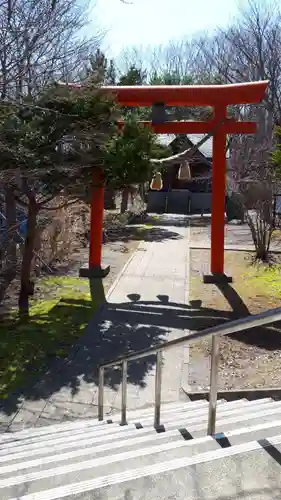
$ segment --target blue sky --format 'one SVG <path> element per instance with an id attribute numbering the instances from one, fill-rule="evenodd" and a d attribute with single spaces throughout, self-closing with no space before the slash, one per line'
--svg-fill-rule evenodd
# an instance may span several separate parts
<path id="1" fill-rule="evenodd" d="M 131 0 L 132 4 L 124 4 L 119 0 L 96 0 L 96 5 L 92 12 L 93 22 L 103 30 L 107 31 L 102 47 L 108 50 L 112 56 L 117 56 L 124 47 L 139 45 L 143 46 L 165 44 L 172 39 L 182 38 L 203 30 L 211 30 L 219 26 L 226 25 L 233 15 L 237 14 L 238 6 L 238 1 L 241 6 L 241 0 L 142 0 Z"/>

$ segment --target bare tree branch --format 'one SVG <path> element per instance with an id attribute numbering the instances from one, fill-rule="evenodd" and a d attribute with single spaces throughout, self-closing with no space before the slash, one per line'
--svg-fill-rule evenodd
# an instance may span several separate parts
<path id="1" fill-rule="evenodd" d="M 51 81 L 62 78 L 66 81 L 71 80 L 76 80 L 82 67 L 89 58 L 90 53 L 96 49 L 101 38 L 101 34 L 96 29 L 97 35 L 91 38 L 84 38 L 80 35 L 81 31 L 87 23 L 87 8 L 78 5 L 75 0 L 61 0 L 54 5 L 54 10 L 50 9 L 49 2 L 38 0 L 13 0 L 12 9 L 8 16 L 9 5 L 5 2 L 0 3 L 0 94 L 3 99 L 11 97 L 20 100 L 25 96 L 33 96 L 37 94 L 39 89 Z"/>

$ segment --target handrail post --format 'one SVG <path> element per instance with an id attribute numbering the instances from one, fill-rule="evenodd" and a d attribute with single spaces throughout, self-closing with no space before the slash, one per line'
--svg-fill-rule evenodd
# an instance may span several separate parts
<path id="1" fill-rule="evenodd" d="M 122 377 L 123 382 L 122 389 L 122 421 L 126 422 L 127 396 L 126 388 L 127 386 L 127 377 L 125 377 L 127 370 L 127 362 L 157 354 L 155 385 L 155 397 L 154 426 L 157 428 L 160 424 L 161 390 L 162 367 L 163 351 L 175 347 L 176 345 L 189 344 L 193 341 L 212 337 L 212 348 L 210 378 L 209 411 L 208 420 L 208 434 L 211 435 L 215 433 L 216 425 L 216 413 L 218 386 L 219 354 L 219 337 L 250 329 L 256 327 L 271 324 L 281 320 L 281 307 L 278 308 L 269 310 L 259 314 L 252 315 L 219 325 L 214 326 L 198 332 L 191 333 L 190 335 L 177 338 L 161 344 L 141 350 L 105 363 L 99 367 L 98 382 L 99 389 L 98 400 L 98 416 L 99 420 L 103 420 L 104 416 L 104 369 L 114 366 L 122 364 L 123 368 Z"/>
<path id="2" fill-rule="evenodd" d="M 163 357 L 162 352 L 160 349 L 157 353 L 156 367 L 155 386 L 155 399 L 154 420 L 154 426 L 155 428 L 159 427 L 160 423 L 160 418 L 161 400 L 161 396 L 162 374 L 162 363 Z"/>
<path id="3" fill-rule="evenodd" d="M 127 423 L 126 415 L 127 407 L 127 362 L 125 359 L 122 364 L 122 401 L 121 406 L 122 404 L 121 411 L 121 425 L 126 425 Z"/>
<path id="4" fill-rule="evenodd" d="M 104 416 L 103 414 L 104 410 L 104 367 L 99 367 L 98 385 L 99 389 L 98 396 L 98 420 L 101 421 L 103 420 Z"/>
<path id="5" fill-rule="evenodd" d="M 208 424 L 208 429 L 207 431 L 208 435 L 212 435 L 215 433 L 216 423 L 216 410 L 217 404 L 218 382 L 219 358 L 219 343 L 220 339 L 219 336 L 213 335 L 212 338 L 211 364 L 210 379 L 209 407 Z"/>

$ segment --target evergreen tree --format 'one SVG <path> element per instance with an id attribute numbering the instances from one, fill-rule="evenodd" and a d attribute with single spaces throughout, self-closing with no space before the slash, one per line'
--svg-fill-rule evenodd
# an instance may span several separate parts
<path id="1" fill-rule="evenodd" d="M 107 72 L 107 63 L 108 65 L 107 59 L 104 53 L 98 48 L 94 54 L 90 57 L 90 66 L 88 70 L 88 74 L 91 78 L 93 82 L 100 84 L 104 84 L 106 78 Z"/>
<path id="2" fill-rule="evenodd" d="M 106 84 L 109 85 L 116 85 L 116 80 L 117 80 L 115 63 L 113 59 L 110 59 L 108 67 L 106 73 Z"/>

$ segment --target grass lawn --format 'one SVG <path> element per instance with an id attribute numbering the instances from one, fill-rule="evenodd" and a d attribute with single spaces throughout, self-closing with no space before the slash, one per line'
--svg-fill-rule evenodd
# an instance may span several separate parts
<path id="1" fill-rule="evenodd" d="M 0 332 L 0 348 L 1 352 L 0 371 L 0 399 L 6 399 L 10 393 L 26 384 L 31 376 L 38 375 L 49 366 L 51 361 L 57 358 L 65 357 L 68 353 L 70 348 L 83 333 L 85 327 L 93 315 L 94 307 L 91 299 L 88 280 L 83 280 L 79 278 L 65 277 L 52 277 L 39 280 L 40 295 L 47 297 L 46 299 L 32 300 L 31 305 L 29 322 L 21 323 L 18 319 L 16 311 L 1 319 Z"/>
<path id="2" fill-rule="evenodd" d="M 266 265 L 252 265 L 252 258 L 251 253 L 230 251 L 225 251 L 225 270 L 226 274 L 233 277 L 233 284 L 230 285 L 241 298 L 251 314 L 257 313 L 266 310 L 270 308 L 279 307 L 281 294 L 281 265 L 277 263 L 273 266 L 269 267 Z M 190 291 L 191 299 L 196 299 L 201 298 L 203 303 L 205 302 L 208 307 L 213 307 L 216 309 L 231 310 L 231 307 L 223 295 L 215 285 L 204 285 L 202 282 L 202 274 L 209 271 L 209 250 L 191 250 L 191 289 Z"/>
<path id="3" fill-rule="evenodd" d="M 249 285 L 253 285 L 258 288 L 262 289 L 265 293 L 271 297 L 277 298 L 281 297 L 281 265 L 277 265 L 269 267 L 265 266 L 253 267 L 244 275 L 249 279 Z"/>

